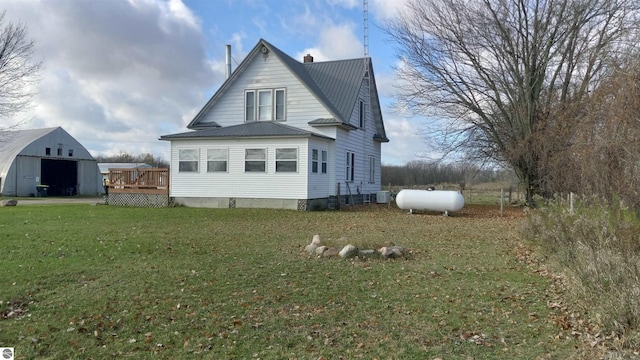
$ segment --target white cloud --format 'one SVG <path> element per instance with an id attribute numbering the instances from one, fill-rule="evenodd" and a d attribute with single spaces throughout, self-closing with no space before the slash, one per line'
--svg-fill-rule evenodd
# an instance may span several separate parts
<path id="1" fill-rule="evenodd" d="M 382 145 L 383 163 L 387 165 L 403 165 L 410 161 L 418 159 L 429 153 L 429 150 L 425 144 L 425 140 L 420 131 L 420 126 L 415 121 L 411 121 L 407 119 L 397 118 L 385 118 L 385 129 L 390 142 Z"/>
<path id="2" fill-rule="evenodd" d="M 410 0 L 395 0 L 391 1 L 387 0 L 372 0 L 369 9 L 376 18 L 380 20 L 387 20 L 392 18 L 398 15 L 401 10 L 405 8 L 407 3 Z"/>
<path id="3" fill-rule="evenodd" d="M 323 27 L 317 38 L 317 45 L 307 48 L 297 54 L 293 57 L 301 61 L 304 55 L 310 54 L 314 57 L 314 61 L 322 61 L 362 57 L 364 53 L 362 42 L 355 36 L 355 26 L 352 24 L 343 24 L 339 25 L 334 25 Z"/>
<path id="4" fill-rule="evenodd" d="M 33 121 L 25 126 L 30 128 L 61 126 L 77 139 L 95 155 L 125 151 L 135 154 L 142 152 L 168 152 L 168 142 L 157 141 L 160 135 L 181 131 L 190 120 L 185 114 L 194 114 L 206 100 L 204 92 L 224 79 L 224 68 L 207 59 L 205 40 L 199 19 L 179 0 L 121 0 L 99 1 L 44 1 L 4 0 L 8 18 L 12 21 L 23 21 L 28 27 L 28 33 L 36 42 L 36 56 L 43 59 L 45 68 L 37 97 Z"/>

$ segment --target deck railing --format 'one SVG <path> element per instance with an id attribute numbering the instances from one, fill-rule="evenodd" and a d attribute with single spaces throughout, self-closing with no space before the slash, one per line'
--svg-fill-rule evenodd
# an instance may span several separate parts
<path id="1" fill-rule="evenodd" d="M 124 169 L 117 168 L 113 169 L 109 169 L 108 193 L 126 193 L 149 194 L 169 194 L 169 169 L 165 168 L 136 168 Z"/>

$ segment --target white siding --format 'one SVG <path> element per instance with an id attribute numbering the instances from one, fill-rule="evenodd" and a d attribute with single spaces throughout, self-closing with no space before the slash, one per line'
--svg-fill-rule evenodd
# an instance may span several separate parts
<path id="1" fill-rule="evenodd" d="M 335 169 L 332 162 L 335 141 L 325 141 L 318 139 L 313 139 L 309 141 L 308 160 L 308 171 L 309 175 L 308 190 L 309 198 L 325 198 L 331 195 L 335 195 L 334 189 Z M 312 173 L 312 149 L 317 149 L 319 153 L 318 166 L 318 173 Z M 322 151 L 327 151 L 327 173 L 321 173 L 322 164 L 321 157 Z"/>
<path id="2" fill-rule="evenodd" d="M 308 125 L 309 121 L 319 118 L 328 118 L 333 117 L 308 90 L 275 55 L 270 54 L 265 60 L 260 54 L 244 70 L 238 79 L 228 88 L 224 94 L 200 121 L 204 123 L 214 121 L 222 127 L 244 123 L 245 97 L 245 90 L 268 89 L 286 89 L 286 120 L 281 123 L 328 136 L 333 134 L 332 129 L 320 128 L 314 128 Z"/>
<path id="3" fill-rule="evenodd" d="M 295 139 L 253 139 L 240 141 L 234 140 L 221 140 L 217 141 L 193 140 L 172 141 L 171 152 L 171 172 L 170 197 L 224 197 L 278 199 L 307 199 L 308 149 L 308 138 L 297 138 Z M 275 152 L 276 148 L 298 148 L 298 171 L 294 173 L 280 173 L 275 171 Z M 227 148 L 229 152 L 228 159 L 228 172 L 207 173 L 206 165 L 206 148 Z M 262 148 L 267 150 L 267 171 L 263 173 L 244 172 L 245 152 L 246 148 L 257 149 Z M 178 172 L 178 153 L 179 149 L 200 149 L 199 166 L 198 173 Z"/>
<path id="4" fill-rule="evenodd" d="M 355 153 L 355 168 L 354 181 L 348 184 L 352 194 L 363 193 L 372 193 L 380 190 L 381 186 L 380 181 L 380 168 L 381 146 L 380 142 L 374 141 L 373 137 L 376 131 L 368 95 L 368 84 L 364 80 L 360 91 L 359 100 L 364 100 L 365 116 L 365 124 L 364 128 L 350 131 L 339 130 L 336 137 L 335 154 L 335 159 L 336 183 L 341 183 L 341 194 L 347 194 L 347 186 L 345 185 L 346 175 L 346 152 L 350 151 Z M 375 179 L 375 183 L 369 183 L 369 159 L 372 155 L 376 160 Z M 355 102 L 350 121 L 350 123 L 357 126 L 359 122 L 359 101 Z"/>

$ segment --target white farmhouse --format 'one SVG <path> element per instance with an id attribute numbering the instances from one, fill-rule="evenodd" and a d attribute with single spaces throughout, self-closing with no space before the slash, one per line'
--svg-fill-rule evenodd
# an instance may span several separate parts
<path id="1" fill-rule="evenodd" d="M 187 127 L 189 132 L 160 136 L 171 143 L 170 196 L 178 203 L 188 206 L 225 208 L 234 207 L 260 207 L 308 210 L 326 208 L 338 200 L 344 203 L 364 201 L 381 189 L 380 167 L 381 144 L 389 141 L 385 132 L 372 65 L 370 58 L 317 62 L 308 54 L 300 63 L 262 38 L 248 55 L 195 117 Z"/>

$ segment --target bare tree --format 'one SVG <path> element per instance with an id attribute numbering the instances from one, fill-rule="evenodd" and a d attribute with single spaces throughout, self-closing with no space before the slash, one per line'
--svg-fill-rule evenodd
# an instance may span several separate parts
<path id="1" fill-rule="evenodd" d="M 11 127 L 8 123 L 12 117 L 25 110 L 31 105 L 31 101 L 35 90 L 31 87 L 37 82 L 43 63 L 33 61 L 35 42 L 27 38 L 27 27 L 23 24 L 14 24 L 6 19 L 6 12 L 2 11 L 0 15 L 0 129 L 6 129 Z"/>
<path id="2" fill-rule="evenodd" d="M 533 195 L 545 189 L 544 167 L 540 166 L 546 151 L 556 152 L 562 145 L 540 146 L 546 127 L 563 128 L 555 123 L 561 118 L 577 119 L 592 89 L 596 87 L 611 60 L 629 51 L 637 42 L 637 28 L 640 3 L 636 0 L 409 0 L 406 10 L 388 24 L 387 31 L 398 44 L 398 50 L 403 62 L 398 71 L 401 80 L 400 103 L 414 112 L 445 121 L 440 140 L 451 150 L 466 150 L 478 159 L 505 162 L 513 168 L 522 182 L 527 185 L 527 201 L 532 204 Z"/>

